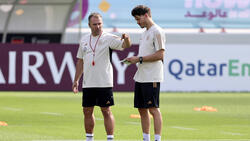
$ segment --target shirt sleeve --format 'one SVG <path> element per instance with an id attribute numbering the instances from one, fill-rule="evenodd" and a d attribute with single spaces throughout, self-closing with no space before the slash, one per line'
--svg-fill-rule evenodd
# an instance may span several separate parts
<path id="1" fill-rule="evenodd" d="M 166 41 L 165 37 L 165 33 L 163 32 L 157 31 L 156 33 L 155 31 L 154 40 L 154 45 L 156 50 L 164 49 L 165 51 L 165 39 Z"/>
<path id="2" fill-rule="evenodd" d="M 84 48 L 83 44 L 84 44 L 82 41 L 82 39 L 79 44 L 78 51 L 77 52 L 77 56 L 76 57 L 80 59 L 83 59 L 84 55 Z"/>
<path id="3" fill-rule="evenodd" d="M 81 46 L 78 47 L 77 56 L 76 57 L 80 59 L 84 58 L 83 57 L 83 54 L 81 50 Z"/>
<path id="4" fill-rule="evenodd" d="M 110 35 L 109 40 L 110 44 L 110 48 L 116 50 L 123 50 L 122 46 L 123 42 L 123 40 L 121 40 L 121 38 L 119 36 L 115 35 Z"/>

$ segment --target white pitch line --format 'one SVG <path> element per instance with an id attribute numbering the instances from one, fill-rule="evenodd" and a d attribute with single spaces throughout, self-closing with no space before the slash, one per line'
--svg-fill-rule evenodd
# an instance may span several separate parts
<path id="1" fill-rule="evenodd" d="M 101 121 L 105 119 L 101 118 L 95 118 L 95 120 L 100 120 Z"/>
<path id="2" fill-rule="evenodd" d="M 125 123 L 136 125 L 140 125 L 142 123 L 138 122 L 127 122 Z"/>
<path id="3" fill-rule="evenodd" d="M 48 112 L 40 112 L 41 114 L 50 115 L 59 116 L 63 116 L 63 114 L 62 113 L 58 113 Z"/>
<path id="4" fill-rule="evenodd" d="M 194 128 L 189 128 L 177 126 L 173 126 L 170 128 L 173 128 L 183 130 L 199 130 Z"/>
<path id="5" fill-rule="evenodd" d="M 2 109 L 12 111 L 22 111 L 23 109 L 16 108 L 8 107 L 2 107 Z"/>
<path id="6" fill-rule="evenodd" d="M 225 131 L 221 132 L 224 134 L 236 136 L 244 136 L 246 134 L 239 133 L 227 132 L 223 132 Z"/>

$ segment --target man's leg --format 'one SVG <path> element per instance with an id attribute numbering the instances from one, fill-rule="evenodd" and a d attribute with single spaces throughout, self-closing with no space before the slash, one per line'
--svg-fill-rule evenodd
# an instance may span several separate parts
<path id="1" fill-rule="evenodd" d="M 162 118 L 161 113 L 159 108 L 149 108 L 149 111 L 153 117 L 154 121 L 154 129 L 156 141 L 160 141 L 161 139 L 160 140 L 161 135 L 162 125 Z"/>
<path id="2" fill-rule="evenodd" d="M 141 120 L 141 124 L 143 132 L 143 140 L 146 141 L 150 141 L 150 118 L 149 113 L 147 108 L 138 108 L 138 110 L 140 114 Z"/>
<path id="3" fill-rule="evenodd" d="M 109 140 L 113 140 L 114 136 L 113 137 L 114 133 L 114 126 L 115 122 L 114 117 L 111 111 L 111 108 L 109 107 L 101 107 L 101 109 L 104 119 L 104 124 L 106 131 L 107 135 L 107 139 Z"/>
<path id="4" fill-rule="evenodd" d="M 84 123 L 86 135 L 86 140 L 88 141 L 89 139 L 89 141 L 93 140 L 93 133 L 95 122 L 95 118 L 93 113 L 94 109 L 94 107 L 83 107 L 84 119 Z"/>

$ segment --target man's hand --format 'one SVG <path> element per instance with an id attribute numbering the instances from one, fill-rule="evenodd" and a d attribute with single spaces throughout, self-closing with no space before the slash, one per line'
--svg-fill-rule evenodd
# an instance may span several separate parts
<path id="1" fill-rule="evenodd" d="M 139 57 L 135 56 L 130 57 L 125 59 L 131 63 L 131 64 L 135 64 L 135 63 L 139 62 Z"/>
<path id="2" fill-rule="evenodd" d="M 72 86 L 72 90 L 75 94 L 78 93 L 78 86 L 79 84 L 77 80 L 76 82 L 74 82 Z"/>
<path id="3" fill-rule="evenodd" d="M 124 33 L 124 35 L 123 33 L 121 39 L 125 39 L 123 40 L 128 39 L 129 39 L 129 36 L 128 35 Z"/>
<path id="4" fill-rule="evenodd" d="M 131 46 L 130 37 L 126 34 L 122 34 L 121 40 L 124 39 L 124 41 L 122 47 L 125 48 L 129 48 Z"/>

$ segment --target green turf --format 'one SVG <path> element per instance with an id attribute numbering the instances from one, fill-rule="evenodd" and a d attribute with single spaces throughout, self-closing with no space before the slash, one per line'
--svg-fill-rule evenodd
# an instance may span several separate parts
<path id="1" fill-rule="evenodd" d="M 250 93 L 166 93 L 161 93 L 161 109 L 164 123 L 162 135 L 162 140 L 173 141 L 203 141 L 207 140 L 230 141 L 250 140 Z M 70 92 L 0 92 L 0 121 L 8 122 L 8 126 L 0 126 L 0 141 L 21 141 L 44 140 L 79 140 L 84 139 L 84 134 L 82 113 L 81 106 L 81 95 L 75 95 Z M 133 93 L 116 93 L 114 95 L 116 104 L 112 109 L 116 121 L 115 134 L 115 139 L 120 140 L 141 140 L 142 137 L 141 132 L 140 120 L 130 118 L 130 114 L 138 114 L 137 110 L 133 108 Z M 106 137 L 104 129 L 102 116 L 98 107 L 95 107 L 96 124 L 95 129 L 95 139 L 104 141 Z M 194 111 L 193 108 L 205 105 L 212 106 L 218 109 L 218 112 L 214 112 Z M 152 138 L 153 140 L 153 130 L 151 130 Z"/>

